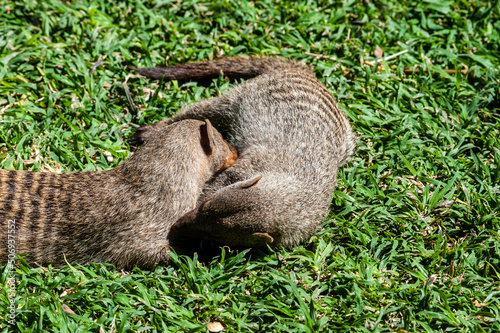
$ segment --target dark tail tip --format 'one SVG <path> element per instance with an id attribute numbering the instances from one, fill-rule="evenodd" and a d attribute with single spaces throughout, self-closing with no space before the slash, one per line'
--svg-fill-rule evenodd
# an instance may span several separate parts
<path id="1" fill-rule="evenodd" d="M 167 67 L 157 67 L 155 68 L 132 68 L 132 71 L 133 70 L 139 74 L 148 78 L 153 79 L 159 80 L 163 79 L 168 80 L 172 80 L 176 78 L 172 77 L 167 73 L 169 68 Z"/>

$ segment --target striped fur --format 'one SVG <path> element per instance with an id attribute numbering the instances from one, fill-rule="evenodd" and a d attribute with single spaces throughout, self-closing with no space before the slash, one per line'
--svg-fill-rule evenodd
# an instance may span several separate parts
<path id="1" fill-rule="evenodd" d="M 225 142 L 220 134 L 207 122 L 188 120 L 162 128 L 150 141 L 123 164 L 113 170 L 96 172 L 74 172 L 59 174 L 25 171 L 0 170 L 0 264 L 5 264 L 8 257 L 8 227 L 15 224 L 15 254 L 26 255 L 25 259 L 30 263 L 62 265 L 66 260 L 70 263 L 107 262 L 122 267 L 151 267 L 160 261 L 167 259 L 168 242 L 166 237 L 172 223 L 195 206 L 204 184 L 213 174 L 228 166 L 235 160 L 234 150 Z"/>

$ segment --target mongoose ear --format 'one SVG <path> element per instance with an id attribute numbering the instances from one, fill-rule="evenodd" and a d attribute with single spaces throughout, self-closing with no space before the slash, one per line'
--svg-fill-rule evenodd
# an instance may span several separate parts
<path id="1" fill-rule="evenodd" d="M 208 119 L 205 119 L 205 124 L 200 127 L 201 135 L 201 145 L 206 155 L 211 155 L 213 151 L 213 144 L 215 139 L 214 136 L 214 129 L 212 125 Z"/>
<path id="2" fill-rule="evenodd" d="M 244 181 L 241 182 L 239 186 L 241 188 L 249 188 L 257 184 L 262 177 L 261 175 L 257 176 L 256 176 L 248 180 Z"/>
<path id="3" fill-rule="evenodd" d="M 265 246 L 265 245 L 273 243 L 274 241 L 273 237 L 271 236 L 267 233 L 260 233 L 256 232 L 251 235 L 251 242 L 257 246 Z"/>

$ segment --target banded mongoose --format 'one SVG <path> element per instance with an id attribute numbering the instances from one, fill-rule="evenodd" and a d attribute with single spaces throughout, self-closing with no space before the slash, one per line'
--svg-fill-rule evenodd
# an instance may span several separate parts
<path id="1" fill-rule="evenodd" d="M 24 257 L 29 263 L 63 265 L 66 259 L 68 263 L 108 262 L 120 267 L 138 267 L 149 268 L 161 261 L 166 261 L 168 248 L 167 236 L 170 226 L 185 213 L 194 208 L 206 181 L 214 174 L 230 166 L 236 158 L 236 152 L 212 126 L 210 121 L 186 120 L 162 128 L 140 149 L 129 159 L 114 169 L 106 171 L 74 172 L 60 174 L 37 172 L 0 170 L 0 264 L 6 264 L 9 244 L 14 244 L 15 254 L 28 254 Z M 15 240 L 8 242 L 7 225 L 15 225 Z"/>
<path id="2" fill-rule="evenodd" d="M 314 233 L 328 214 L 339 168 L 353 152 L 355 145 L 355 137 L 348 120 L 326 87 L 316 79 L 312 71 L 302 63 L 270 57 L 258 58 L 236 57 L 169 67 L 133 69 L 148 78 L 168 80 L 200 80 L 217 77 L 222 74 L 230 78 L 253 78 L 236 86 L 222 96 L 210 98 L 185 107 L 173 118 L 140 128 L 132 138 L 132 143 L 139 144 L 167 124 L 184 119 L 208 119 L 238 151 L 239 159 L 207 185 L 199 201 L 198 207 L 182 217 L 172 228 L 172 233 L 184 236 L 210 239 L 230 245 L 257 247 L 269 244 L 291 246 L 303 241 Z"/>

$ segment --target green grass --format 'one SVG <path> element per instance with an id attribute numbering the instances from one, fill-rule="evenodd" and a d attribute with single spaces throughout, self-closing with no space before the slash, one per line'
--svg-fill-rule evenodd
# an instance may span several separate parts
<path id="1" fill-rule="evenodd" d="M 500 1 L 316 1 L 213 1 L 103 1 L 85 2 L 31 1 L 21 2 L 0 0 L 0 168 L 73 171 L 112 169 L 131 155 L 126 139 L 137 126 L 169 117 L 181 106 L 225 91 L 232 85 L 221 77 L 207 88 L 193 84 L 159 84 L 136 77 L 129 67 L 143 67 L 214 58 L 224 55 L 280 55 L 313 64 L 318 77 L 332 91 L 351 120 L 359 138 L 359 148 L 353 159 L 341 170 L 329 217 L 321 231 L 297 248 L 238 253 L 223 248 L 212 261 L 202 265 L 196 258 L 173 256 L 173 265 L 145 271 L 122 272 L 107 264 L 60 268 L 19 266 L 16 271 L 16 324 L 18 331 L 105 332 L 144 331 L 207 332 L 207 323 L 221 321 L 226 332 L 313 332 L 317 331 L 402 332 L 500 332 L 500 34 Z M 3 321 L 8 310 L 7 269 L 1 275 L 0 328 L 3 332 L 15 329 Z M 360 60 L 374 63 L 377 44 L 387 56 L 408 51 L 373 68 Z M 126 81 L 137 110 L 128 104 L 124 88 Z M 104 64 L 89 70 L 97 61 Z"/>

